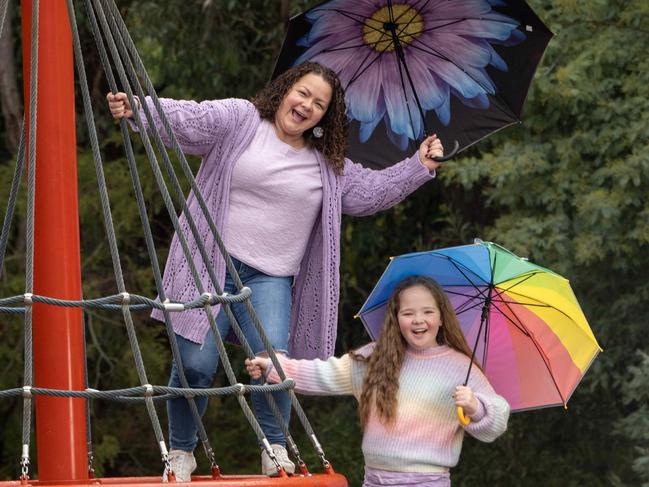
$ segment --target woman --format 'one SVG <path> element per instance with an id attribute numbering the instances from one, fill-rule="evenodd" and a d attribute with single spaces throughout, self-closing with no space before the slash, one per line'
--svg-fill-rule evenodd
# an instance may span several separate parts
<path id="1" fill-rule="evenodd" d="M 433 158 L 444 155 L 441 143 L 434 135 L 423 141 L 415 155 L 387 169 L 375 172 L 345 159 L 348 126 L 342 85 L 333 71 L 316 63 L 304 63 L 278 76 L 252 100 L 231 99 L 200 102 L 161 99 L 162 107 L 184 152 L 203 157 L 196 181 L 245 285 L 252 289 L 252 303 L 274 348 L 297 358 L 326 358 L 334 354 L 339 286 L 340 234 L 342 213 L 358 216 L 369 215 L 397 204 L 426 181 L 432 180 L 439 165 Z M 172 315 L 172 319 L 188 381 L 192 387 L 209 387 L 216 371 L 218 356 L 205 313 L 201 309 Z M 196 431 L 186 399 L 168 401 L 172 461 L 180 466 L 175 475 L 188 481 L 196 465 L 192 452 L 196 444 Z M 173 238 L 165 270 L 164 287 L 170 300 L 191 300 L 198 295 L 177 237 Z M 251 397 L 261 426 L 287 473 L 295 470 L 285 451 L 285 439 L 261 394 Z M 195 219 L 215 271 L 226 292 L 236 291 L 193 194 L 188 197 L 188 209 Z M 242 305 L 234 305 L 233 310 L 255 353 L 265 350 Z M 107 96 L 112 117 L 132 119 L 133 111 L 124 92 Z M 205 288 L 214 293 L 192 237 L 187 237 Z M 274 395 L 287 421 L 290 414 L 290 400 L 285 392 Z M 170 143 L 151 100 L 146 99 L 165 144 Z M 262 451 L 262 470 L 266 475 L 277 472 L 272 461 Z M 220 332 L 226 336 L 230 326 L 222 312 L 216 317 Z M 179 385 L 174 363 L 170 385 Z M 201 414 L 205 411 L 206 399 L 197 399 Z M 180 218 L 183 229 L 188 230 L 184 215 Z M 151 316 L 162 319 L 160 311 Z"/>

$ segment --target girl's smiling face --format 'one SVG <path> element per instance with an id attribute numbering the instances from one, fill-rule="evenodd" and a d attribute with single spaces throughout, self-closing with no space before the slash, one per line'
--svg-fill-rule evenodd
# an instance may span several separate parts
<path id="1" fill-rule="evenodd" d="M 277 110 L 274 123 L 278 137 L 283 141 L 289 143 L 302 139 L 304 132 L 312 128 L 318 124 L 326 112 L 332 97 L 332 87 L 320 76 L 312 72 L 302 77 L 293 85 L 285 96 Z"/>
<path id="2" fill-rule="evenodd" d="M 408 288 L 402 291 L 399 297 L 399 309 L 397 316 L 401 333 L 404 338 L 410 347 L 419 350 L 426 349 L 438 345 L 437 336 L 439 329 L 442 325 L 440 312 L 437 303 L 429 290 L 423 286 L 417 285 Z"/>

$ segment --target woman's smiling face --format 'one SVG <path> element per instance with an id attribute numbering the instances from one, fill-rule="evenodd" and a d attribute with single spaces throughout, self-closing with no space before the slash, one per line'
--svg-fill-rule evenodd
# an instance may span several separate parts
<path id="1" fill-rule="evenodd" d="M 278 137 L 285 142 L 289 143 L 301 139 L 304 133 L 318 124 L 326 112 L 332 97 L 332 88 L 329 83 L 317 74 L 309 73 L 298 80 L 288 91 L 277 110 L 274 122 Z"/>
<path id="2" fill-rule="evenodd" d="M 439 329 L 442 325 L 440 311 L 435 299 L 429 290 L 423 286 L 417 285 L 408 288 L 402 291 L 399 297 L 399 310 L 397 314 L 400 329 L 402 335 L 410 347 L 421 350 L 438 345 L 437 336 Z"/>

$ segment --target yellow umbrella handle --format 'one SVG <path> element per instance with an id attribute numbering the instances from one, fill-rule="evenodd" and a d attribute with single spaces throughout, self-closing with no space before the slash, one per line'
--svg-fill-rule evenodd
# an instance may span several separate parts
<path id="1" fill-rule="evenodd" d="M 463 408 L 459 405 L 456 410 L 459 421 L 463 427 L 465 427 L 470 424 L 471 420 L 469 416 L 465 416 Z"/>

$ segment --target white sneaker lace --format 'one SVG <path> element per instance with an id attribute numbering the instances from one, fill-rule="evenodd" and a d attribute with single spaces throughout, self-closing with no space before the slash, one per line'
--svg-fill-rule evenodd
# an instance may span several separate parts
<path id="1" fill-rule="evenodd" d="M 191 482 L 191 475 L 196 466 L 193 454 L 194 453 L 181 451 L 171 451 L 169 458 L 169 464 L 172 471 L 173 471 L 178 482 Z M 163 475 L 163 481 L 167 480 L 168 471 L 165 471 Z"/>
<path id="2" fill-rule="evenodd" d="M 287 464 L 295 468 L 293 463 L 290 459 L 287 451 L 283 446 L 279 445 L 272 445 L 273 450 L 276 456 L 279 463 L 286 468 Z"/>

